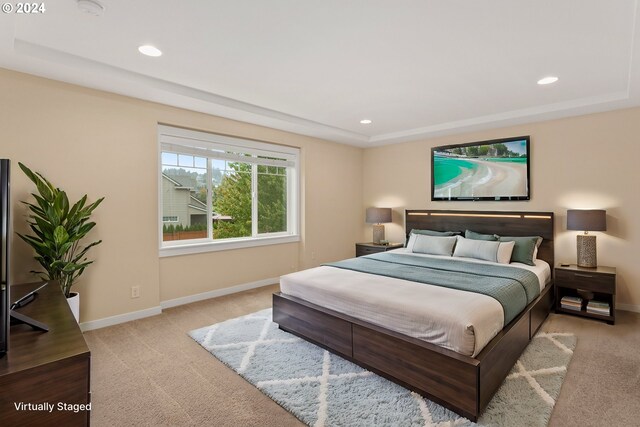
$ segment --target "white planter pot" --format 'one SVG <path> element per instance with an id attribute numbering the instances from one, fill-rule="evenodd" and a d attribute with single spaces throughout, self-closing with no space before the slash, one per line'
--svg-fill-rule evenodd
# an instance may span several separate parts
<path id="1" fill-rule="evenodd" d="M 76 320 L 79 324 L 79 304 L 80 298 L 79 293 L 73 292 L 71 292 L 69 298 L 68 296 L 67 301 Z"/>

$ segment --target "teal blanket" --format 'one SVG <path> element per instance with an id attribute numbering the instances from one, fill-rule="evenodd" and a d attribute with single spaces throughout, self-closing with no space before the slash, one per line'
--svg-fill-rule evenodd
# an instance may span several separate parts
<path id="1" fill-rule="evenodd" d="M 504 325 L 508 324 L 532 301 L 539 295 L 540 289 L 538 278 L 533 272 L 519 268 L 470 262 L 454 259 L 428 258 L 410 255 L 387 253 L 379 253 L 327 264 L 324 265 L 361 272 L 396 278 L 483 294 L 494 298 L 502 305 L 504 313 Z"/>

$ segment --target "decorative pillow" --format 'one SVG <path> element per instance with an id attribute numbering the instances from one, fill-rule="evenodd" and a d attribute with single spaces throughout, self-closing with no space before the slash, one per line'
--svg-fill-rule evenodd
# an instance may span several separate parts
<path id="1" fill-rule="evenodd" d="M 468 239 L 478 240 L 493 241 L 498 241 L 498 236 L 494 234 L 483 234 L 475 232 L 470 230 L 466 230 L 465 232 L 465 236 L 464 237 Z"/>
<path id="2" fill-rule="evenodd" d="M 413 235 L 417 235 L 440 236 L 453 236 L 460 235 L 460 232 L 448 231 L 439 231 L 424 229 L 412 229 L 410 233 L 409 237 L 407 241 L 406 247 L 409 247 L 409 243 L 411 242 L 411 238 Z"/>
<path id="3" fill-rule="evenodd" d="M 515 242 L 511 241 L 512 242 L 499 242 L 500 245 L 498 249 L 497 256 L 497 262 L 503 264 L 509 264 L 511 261 L 512 253 L 515 246 Z"/>
<path id="4" fill-rule="evenodd" d="M 498 241 L 505 242 L 513 241 L 515 244 L 511 257 L 511 262 L 520 262 L 529 265 L 535 265 L 534 260 L 534 253 L 538 245 L 542 242 L 542 238 L 538 236 L 518 237 L 501 236 Z"/>
<path id="5" fill-rule="evenodd" d="M 453 256 L 456 257 L 463 257 L 472 258 L 506 264 L 510 263 L 511 254 L 515 245 L 515 242 L 502 243 L 497 241 L 493 241 L 469 239 L 459 236 L 455 248 Z"/>
<path id="6" fill-rule="evenodd" d="M 433 236 L 417 234 L 418 235 L 412 235 L 413 242 L 410 240 L 408 247 L 413 253 L 421 253 L 435 255 L 442 255 L 451 256 L 455 245 L 457 237 L 455 236 Z"/>

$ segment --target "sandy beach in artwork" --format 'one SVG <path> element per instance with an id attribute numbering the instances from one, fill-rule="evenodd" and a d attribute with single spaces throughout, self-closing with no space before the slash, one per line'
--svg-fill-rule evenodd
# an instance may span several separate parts
<path id="1" fill-rule="evenodd" d="M 439 197 L 490 197 L 498 194 L 502 196 L 522 196 L 527 194 L 526 181 L 526 163 L 492 161 L 466 158 L 465 161 L 475 164 L 476 168 L 464 168 L 461 174 L 453 179 L 434 188 L 434 196 Z"/>

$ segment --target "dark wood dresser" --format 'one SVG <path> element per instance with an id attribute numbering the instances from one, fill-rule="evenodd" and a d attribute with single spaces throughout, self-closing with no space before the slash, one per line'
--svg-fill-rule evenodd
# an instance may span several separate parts
<path id="1" fill-rule="evenodd" d="M 38 291 L 37 299 L 17 311 L 49 326 L 49 332 L 37 331 L 26 325 L 13 325 L 10 330 L 9 351 L 0 361 L 0 426 L 88 426 L 90 421 L 90 411 L 86 409 L 90 401 L 90 352 L 78 325 L 73 316 L 60 287 L 55 282 Z M 11 286 L 11 299 L 14 301 L 39 286 L 38 283 Z M 24 404 L 22 408 L 15 406 Z"/>

